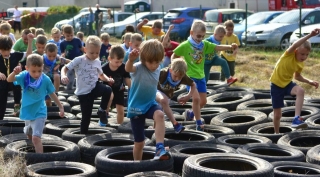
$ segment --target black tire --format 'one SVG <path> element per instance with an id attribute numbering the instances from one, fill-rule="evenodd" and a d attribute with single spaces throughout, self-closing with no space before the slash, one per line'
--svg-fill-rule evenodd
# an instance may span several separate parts
<path id="1" fill-rule="evenodd" d="M 319 157 L 320 151 L 320 145 L 316 145 L 318 146 L 315 146 L 308 150 L 306 157 L 306 161 L 309 163 L 315 164 L 319 165 L 320 163 L 320 155 Z"/>
<path id="2" fill-rule="evenodd" d="M 87 137 L 87 136 L 91 136 L 96 134 L 113 133 L 117 133 L 117 130 L 113 128 L 107 127 L 89 127 L 88 132 L 87 134 L 80 134 L 80 128 L 70 128 L 66 130 L 62 133 L 62 139 L 64 140 L 73 142 L 77 144 L 81 139 Z"/>
<path id="3" fill-rule="evenodd" d="M 209 143 L 214 144 L 215 142 L 215 137 L 212 135 L 208 133 L 199 131 L 191 130 L 185 130 L 182 132 L 178 134 L 172 129 L 167 129 L 165 133 L 164 141 L 164 145 L 167 146 L 171 147 L 180 144 L 198 144 Z M 155 134 L 154 133 L 151 140 L 155 145 L 156 140 L 155 138 Z"/>
<path id="4" fill-rule="evenodd" d="M 127 177 L 143 177 L 141 176 L 146 177 L 182 177 L 178 175 L 177 174 L 168 172 L 160 171 L 148 171 L 144 172 L 140 172 L 124 176 Z"/>
<path id="5" fill-rule="evenodd" d="M 240 111 L 226 112 L 218 115 L 213 118 L 212 119 L 210 123 L 212 125 L 222 126 L 230 128 L 234 130 L 235 134 L 246 134 L 249 128 L 255 125 L 267 122 L 267 115 L 264 113 L 257 111 L 245 110 Z"/>
<path id="6" fill-rule="evenodd" d="M 132 150 L 133 152 L 133 146 L 124 146 L 118 147 L 108 148 L 99 152 L 96 156 L 95 161 L 95 165 L 98 172 L 99 176 L 112 177 L 122 177 L 134 173 L 148 170 L 149 171 L 162 171 L 173 172 L 173 158 L 163 161 L 157 160 L 153 160 L 154 155 L 156 148 L 152 147 L 145 146 L 143 149 L 143 157 L 141 161 L 133 161 Z"/>
<path id="7" fill-rule="evenodd" d="M 14 100 L 13 99 L 11 100 L 10 101 L 8 97 L 8 100 L 6 104 L 6 108 L 14 108 Z"/>
<path id="8" fill-rule="evenodd" d="M 252 92 L 254 95 L 255 99 L 271 99 L 270 89 L 253 89 Z"/>
<path id="9" fill-rule="evenodd" d="M 105 133 L 107 134 L 102 134 L 89 136 L 82 139 L 78 142 L 78 145 L 80 149 L 81 153 L 81 158 L 83 162 L 89 164 L 94 165 L 94 160 L 97 153 L 104 149 L 112 147 L 118 147 L 122 146 L 133 145 L 134 143 L 134 138 L 132 134 L 114 133 Z M 150 139 L 146 138 L 145 140 L 145 144 L 146 146 L 153 145 L 152 141 Z"/>
<path id="10" fill-rule="evenodd" d="M 272 103 L 271 99 L 259 99 L 257 100 L 252 100 L 241 103 L 238 105 L 236 110 L 238 111 L 243 110 L 250 110 L 259 111 L 265 113 L 267 115 L 269 115 L 273 110 Z M 286 108 L 286 103 L 285 106 Z"/>
<path id="11" fill-rule="evenodd" d="M 240 154 L 243 154 L 263 159 L 269 162 L 284 161 L 295 161 L 300 162 L 305 161 L 305 156 L 300 150 L 296 150 L 296 149 L 281 145 L 273 144 L 251 143 L 253 144 L 248 144 L 240 146 L 237 150 Z"/>
<path id="12" fill-rule="evenodd" d="M 105 126 L 109 127 L 114 128 L 117 130 L 120 125 L 120 124 L 117 123 L 117 118 L 109 118 L 108 120 L 108 124 Z M 130 118 L 124 117 L 123 123 L 126 123 L 130 122 Z"/>
<path id="13" fill-rule="evenodd" d="M 71 107 L 71 113 L 75 115 L 76 115 L 82 112 L 81 111 L 80 105 L 75 105 Z M 94 104 L 93 107 L 93 109 L 99 109 L 100 105 Z"/>
<path id="14" fill-rule="evenodd" d="M 9 134 L 1 137 L 0 140 L 0 147 L 3 147 L 3 149 L 6 145 L 11 143 L 14 142 L 22 140 L 28 140 L 28 138 L 26 134 L 22 133 L 17 133 L 15 134 Z M 61 138 L 53 135 L 46 134 L 42 134 L 41 139 L 50 140 L 62 140 Z"/>
<path id="15" fill-rule="evenodd" d="M 280 120 L 282 122 L 292 122 L 292 121 L 295 116 L 295 106 L 288 106 L 290 107 L 285 107 L 281 109 L 282 113 L 282 116 Z M 307 106 L 303 106 L 301 110 L 301 117 L 305 120 L 312 116 L 316 115 L 320 113 L 320 109 L 319 109 L 315 107 Z M 274 117 L 274 112 L 271 112 L 268 117 L 269 119 L 269 121 L 273 121 Z"/>
<path id="16" fill-rule="evenodd" d="M 56 136 L 61 137 L 63 132 L 69 128 L 79 128 L 81 123 L 81 120 L 69 120 L 64 119 L 60 120 L 53 120 L 49 122 L 49 123 L 45 125 L 45 131 L 47 134 L 51 134 Z M 97 127 L 98 125 L 98 124 L 94 122 L 90 122 L 89 128 L 90 127 Z"/>
<path id="17" fill-rule="evenodd" d="M 48 123 L 55 120 L 77 120 L 77 119 L 74 114 L 66 112 L 64 112 L 64 117 L 60 117 L 59 112 L 48 112 L 47 115 L 46 123 Z"/>
<path id="18" fill-rule="evenodd" d="M 275 162 L 271 163 L 274 167 L 274 177 L 319 177 L 320 175 L 320 166 L 318 165 L 302 162 L 298 162 L 282 161 L 278 161 L 280 162 Z"/>
<path id="19" fill-rule="evenodd" d="M 215 144 L 181 144 L 179 145 L 178 145 L 171 147 L 169 151 L 170 151 L 174 160 L 174 172 L 180 174 L 181 174 L 184 161 L 190 156 L 205 153 L 237 153 L 235 149 L 231 147 L 223 145 Z"/>
<path id="20" fill-rule="evenodd" d="M 216 71 L 210 71 L 209 80 L 220 80 L 220 77 L 221 73 Z"/>
<path id="21" fill-rule="evenodd" d="M 65 96 L 58 96 L 57 94 L 57 96 L 61 103 L 61 101 L 62 101 L 66 102 L 67 100 Z"/>
<path id="22" fill-rule="evenodd" d="M 314 98 L 310 99 L 306 99 L 304 103 L 304 106 L 309 106 L 318 107 L 316 108 L 320 109 L 320 99 L 318 98 Z"/>
<path id="23" fill-rule="evenodd" d="M 177 101 L 178 94 L 179 95 L 182 93 L 187 92 L 186 85 L 180 85 L 178 89 L 174 91 L 173 98 L 172 96 L 171 100 L 176 101 Z"/>
<path id="24" fill-rule="evenodd" d="M 320 131 L 316 130 L 296 130 L 296 131 L 286 134 L 279 139 L 277 143 L 278 144 L 283 145 L 294 148 L 300 150 L 305 154 L 307 154 L 307 151 L 313 147 L 319 145 L 320 143 Z"/>
<path id="25" fill-rule="evenodd" d="M 76 105 L 79 105 L 80 104 L 79 101 L 78 97 L 75 95 L 71 95 L 73 96 L 69 96 L 67 99 L 67 101 L 70 105 L 72 107 Z"/>
<path id="26" fill-rule="evenodd" d="M 207 97 L 213 95 L 217 93 L 217 92 L 212 89 L 208 89 L 207 87 Z M 183 92 L 185 93 L 180 93 L 182 94 L 178 95 L 177 100 L 178 100 L 182 97 L 188 95 L 188 92 Z M 190 104 L 192 103 L 192 96 L 187 102 Z"/>
<path id="27" fill-rule="evenodd" d="M 192 109 L 192 105 L 187 103 L 188 104 L 183 105 L 179 104 L 171 104 L 170 106 L 171 110 L 180 113 L 178 114 L 182 114 L 186 109 Z"/>
<path id="28" fill-rule="evenodd" d="M 304 122 L 308 124 L 308 129 L 311 129 L 320 130 L 320 114 L 316 114 L 318 115 L 311 116 Z"/>
<path id="29" fill-rule="evenodd" d="M 217 138 L 216 141 L 219 145 L 220 144 L 224 145 L 229 146 L 236 149 L 242 145 L 253 143 L 261 143 L 272 144 L 272 141 L 269 139 L 265 137 L 254 135 L 240 134 L 237 134 L 233 135 L 228 135 Z"/>
<path id="30" fill-rule="evenodd" d="M 236 133 L 230 128 L 221 126 L 209 125 L 205 125 L 204 128 L 204 132 L 212 134 L 215 138 L 218 138 L 222 136 L 234 134 Z M 196 129 L 196 125 L 194 124 L 192 125 L 187 125 L 184 127 L 188 130 L 194 130 Z"/>
<path id="31" fill-rule="evenodd" d="M 67 98 L 66 99 L 69 97 L 74 95 L 74 91 L 76 90 L 62 90 L 64 91 L 59 91 L 58 94 L 59 96 L 63 96 Z"/>
<path id="32" fill-rule="evenodd" d="M 228 109 L 224 108 L 214 107 L 204 107 L 206 108 L 201 108 L 201 116 L 204 120 L 206 125 L 207 124 L 210 124 L 212 118 L 222 113 L 227 112 L 228 112 Z"/>
<path id="33" fill-rule="evenodd" d="M 208 82 L 206 84 L 208 89 L 212 89 L 216 91 L 218 92 L 216 93 L 220 93 L 226 90 L 227 87 L 229 87 L 227 83 L 225 82 L 224 82 L 217 80 L 208 80 Z"/>
<path id="34" fill-rule="evenodd" d="M 92 109 L 91 119 L 89 119 L 93 122 L 98 122 L 100 119 L 98 114 L 97 113 L 98 109 Z M 82 113 L 78 113 L 77 115 L 76 113 L 76 118 L 80 120 L 82 119 Z M 116 117 L 117 116 L 116 113 L 110 112 L 109 111 L 109 115 L 112 119 L 112 117 Z M 108 120 L 109 122 L 109 119 Z"/>
<path id="35" fill-rule="evenodd" d="M 179 124 L 180 122 L 180 124 L 185 126 L 186 125 L 195 125 L 196 124 L 195 120 L 190 121 L 186 121 L 185 118 L 185 116 L 183 115 L 174 115 L 174 117 Z M 205 123 L 205 122 L 203 118 L 201 118 L 201 122 Z"/>
<path id="36" fill-rule="evenodd" d="M 80 160 L 80 151 L 78 146 L 74 143 L 68 141 L 60 140 L 59 141 L 53 140 L 42 140 L 43 147 L 44 153 L 35 153 L 33 145 L 31 141 L 29 140 L 20 140 L 22 141 L 18 141 L 8 144 L 5 148 L 4 153 L 5 157 L 7 157 L 11 158 L 18 155 L 23 156 L 25 157 L 27 164 L 31 164 L 44 162 L 57 161 L 70 161 L 79 162 Z"/>
<path id="37" fill-rule="evenodd" d="M 287 122 L 281 122 L 280 127 L 279 126 L 280 133 L 279 134 L 275 134 L 274 131 L 274 127 L 273 122 L 266 122 L 268 123 L 264 123 L 256 125 L 255 125 L 249 128 L 247 134 L 261 136 L 269 138 L 273 143 L 277 143 L 277 142 L 281 136 L 282 137 L 284 134 L 289 133 L 296 130 L 295 129 L 291 127 L 291 123 Z"/>
<path id="38" fill-rule="evenodd" d="M 211 176 L 228 177 L 242 176 L 243 177 L 273 177 L 273 166 L 268 162 L 262 159 L 245 155 L 240 154 L 224 153 L 207 153 L 203 154 L 200 154 L 189 157 L 185 160 L 183 167 L 183 171 L 182 176 L 185 177 L 207 177 Z"/>
<path id="39" fill-rule="evenodd" d="M 59 107 L 54 103 L 56 102 L 52 101 L 52 106 L 48 106 L 47 108 L 47 112 L 59 112 Z M 64 112 L 71 112 L 71 108 L 69 103 L 64 101 L 60 101 L 60 102 L 64 108 Z"/>
<path id="40" fill-rule="evenodd" d="M 76 162 L 56 161 L 52 161 L 54 162 L 47 162 L 34 164 L 27 166 L 27 172 L 26 176 L 29 177 L 40 177 L 38 176 L 47 177 L 57 176 L 66 177 L 78 176 L 83 177 L 97 177 L 97 173 L 96 168 L 92 166 L 87 164 Z"/>
<path id="41" fill-rule="evenodd" d="M 23 133 L 23 129 L 25 126 L 25 121 L 23 121 L 17 118 L 9 118 L 11 119 L 4 120 L 0 120 L 0 128 L 1 134 L 2 136 L 10 134 L 21 133 Z"/>
<path id="42" fill-rule="evenodd" d="M 225 93 L 221 93 L 217 94 L 207 97 L 207 104 L 211 105 L 213 107 L 221 107 L 226 108 L 230 111 L 235 111 L 237 106 L 241 103 L 246 101 L 253 100 L 254 98 L 253 94 L 248 92 L 223 92 Z"/>

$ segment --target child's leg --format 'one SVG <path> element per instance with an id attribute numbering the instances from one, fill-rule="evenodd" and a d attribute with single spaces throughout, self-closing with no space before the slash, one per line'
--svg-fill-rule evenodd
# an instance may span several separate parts
<path id="1" fill-rule="evenodd" d="M 207 83 L 210 77 L 210 72 L 212 65 L 210 64 L 205 64 L 204 66 L 204 70 L 206 83 Z"/>
<path id="2" fill-rule="evenodd" d="M 123 123 L 124 117 L 124 106 L 122 105 L 116 104 L 117 116 L 117 123 L 119 124 Z"/>
<path id="3" fill-rule="evenodd" d="M 229 67 L 228 63 L 225 59 L 221 58 L 220 57 L 216 55 L 214 58 L 213 63 L 214 66 L 221 66 L 221 68 L 226 78 L 230 78 L 230 76 L 231 76 Z"/>
<path id="4" fill-rule="evenodd" d="M 123 122 L 124 116 L 124 91 L 113 91 L 113 99 L 111 95 L 111 97 L 109 103 L 113 103 L 111 104 L 114 105 L 116 105 L 117 115 L 117 123 L 120 124 Z M 108 109 L 111 106 L 111 105 L 108 105 Z"/>
<path id="5" fill-rule="evenodd" d="M 32 130 L 32 141 L 35 148 L 35 152 L 38 153 L 43 153 L 43 147 L 41 139 L 42 134 L 45 124 L 45 122 L 46 118 L 40 118 L 30 121 L 30 123 Z"/>
<path id="6" fill-rule="evenodd" d="M 277 135 L 279 132 L 280 122 L 281 116 L 282 118 L 281 108 L 276 108 L 278 109 L 273 109 L 274 113 L 274 120 L 273 118 L 274 130 Z"/>
<path id="7" fill-rule="evenodd" d="M 80 127 L 80 134 L 84 134 L 88 133 L 88 130 L 91 118 L 93 105 L 94 99 L 92 91 L 91 93 L 90 93 L 83 95 L 78 95 L 80 105 L 82 116 Z"/>
<path id="8" fill-rule="evenodd" d="M 60 84 L 60 76 L 57 72 L 57 74 L 54 74 L 54 79 L 53 77 L 54 82 L 55 92 L 56 94 L 59 90 Z"/>
<path id="9" fill-rule="evenodd" d="M 6 84 L 8 83 L 4 83 L 7 81 L 3 81 L 1 82 L 0 83 L 0 87 L 3 87 L 0 90 L 0 120 L 3 120 L 5 114 L 7 101 L 8 89 L 8 88 Z"/>
<path id="10" fill-rule="evenodd" d="M 19 116 L 20 108 L 20 101 L 22 97 L 21 87 L 18 85 L 13 85 L 14 102 L 14 112 L 15 116 Z"/>
<path id="11" fill-rule="evenodd" d="M 100 118 L 100 122 L 101 126 L 103 126 L 108 123 L 108 122 L 107 118 L 109 117 L 108 114 L 108 112 L 112 103 L 113 95 L 111 87 L 110 87 L 99 82 L 97 82 L 96 86 L 92 91 L 94 99 L 96 97 L 102 96 L 99 111 L 98 109 L 98 114 Z"/>
<path id="12" fill-rule="evenodd" d="M 138 161 L 142 160 L 143 152 L 143 148 L 145 143 L 144 142 L 144 141 L 140 142 L 134 142 L 133 155 L 134 161 Z"/>
<path id="13" fill-rule="evenodd" d="M 133 159 L 134 158 L 135 161 L 140 160 L 142 160 L 144 143 L 145 136 L 144 132 L 145 118 L 142 114 L 141 116 L 137 116 L 133 118 L 130 118 L 131 125 L 132 131 L 134 138 Z"/>
<path id="14" fill-rule="evenodd" d="M 295 110 L 295 116 L 300 116 L 302 107 L 303 106 L 304 98 L 304 92 L 305 92 L 303 88 L 297 85 L 296 85 L 292 88 L 291 93 L 291 95 L 296 95 Z"/>
<path id="15" fill-rule="evenodd" d="M 153 118 L 157 126 L 155 128 L 155 133 L 156 143 L 162 143 L 164 142 L 165 128 L 164 117 L 164 113 L 160 110 L 156 110 L 153 115 Z"/>
<path id="16" fill-rule="evenodd" d="M 228 64 L 231 76 L 234 76 L 235 74 L 235 61 L 229 61 L 227 62 Z"/>

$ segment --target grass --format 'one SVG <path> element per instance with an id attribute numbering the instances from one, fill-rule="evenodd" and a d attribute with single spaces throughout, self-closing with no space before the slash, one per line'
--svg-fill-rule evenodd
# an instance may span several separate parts
<path id="1" fill-rule="evenodd" d="M 5 159 L 3 153 L 3 149 L 0 149 L 0 176 L 3 177 L 23 177 L 25 173 L 26 169 L 26 164 L 24 158 L 20 157 L 17 156 L 11 159 Z"/>

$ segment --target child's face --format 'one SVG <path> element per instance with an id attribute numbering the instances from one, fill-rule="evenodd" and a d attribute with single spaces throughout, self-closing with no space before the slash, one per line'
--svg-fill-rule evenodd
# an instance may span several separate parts
<path id="1" fill-rule="evenodd" d="M 129 43 L 132 50 L 133 49 L 138 49 L 139 48 L 141 43 L 143 42 L 141 41 L 134 41 Z"/>
<path id="2" fill-rule="evenodd" d="M 52 61 L 56 59 L 57 55 L 57 51 L 52 52 L 46 51 L 46 54 L 49 60 Z"/>
<path id="3" fill-rule="evenodd" d="M 102 42 L 105 46 L 109 45 L 109 40 L 102 40 Z"/>
<path id="4" fill-rule="evenodd" d="M 296 60 L 299 62 L 304 62 L 307 58 L 310 52 L 311 51 L 303 47 L 298 47 L 300 48 L 297 48 L 296 52 L 295 56 L 296 54 Z"/>
<path id="5" fill-rule="evenodd" d="M 116 58 L 112 58 L 108 57 L 109 63 L 110 66 L 115 68 L 119 68 L 121 66 L 123 62 L 123 58 L 121 59 Z"/>
<path id="6" fill-rule="evenodd" d="M 74 34 L 73 33 L 67 34 L 69 33 L 64 33 L 65 39 L 66 41 L 70 41 L 74 38 Z"/>
<path id="7" fill-rule="evenodd" d="M 129 45 L 130 41 L 131 40 L 125 40 L 124 42 L 126 46 L 129 46 L 130 44 Z"/>
<path id="8" fill-rule="evenodd" d="M 3 35 L 9 35 L 10 33 L 10 31 L 4 30 L 0 30 L 0 33 Z"/>
<path id="9" fill-rule="evenodd" d="M 169 69 L 169 71 L 171 75 L 172 80 L 176 82 L 177 81 L 183 80 L 182 79 L 184 76 L 185 75 L 178 72 L 176 72 L 171 69 Z"/>
<path id="10" fill-rule="evenodd" d="M 51 35 L 53 40 L 56 42 L 59 42 L 61 35 L 60 33 L 56 33 L 58 34 L 53 34 Z"/>
<path id="11" fill-rule="evenodd" d="M 234 31 L 234 27 L 226 27 L 226 33 L 227 31 L 226 35 L 228 36 L 231 36 L 232 35 Z"/>
<path id="12" fill-rule="evenodd" d="M 44 52 L 45 44 L 42 44 L 36 43 L 36 47 L 37 51 L 39 54 L 43 54 Z"/>
<path id="13" fill-rule="evenodd" d="M 219 41 L 220 42 L 221 42 L 223 38 L 225 35 L 226 34 L 220 33 L 215 33 L 214 36 L 215 40 Z"/>
<path id="14" fill-rule="evenodd" d="M 207 31 L 196 30 L 194 31 L 190 31 L 190 33 L 192 37 L 195 41 L 195 42 L 199 43 L 204 39 L 206 32 Z"/>
<path id="15" fill-rule="evenodd" d="M 30 65 L 26 65 L 25 67 L 26 69 L 29 73 L 32 78 L 37 80 L 41 75 L 43 70 L 43 67 L 41 66 L 42 67 Z"/>
<path id="16" fill-rule="evenodd" d="M 153 72 L 156 71 L 157 67 L 158 68 L 160 64 L 159 62 L 148 62 L 148 60 L 145 64 L 147 68 L 148 69 Z"/>
<path id="17" fill-rule="evenodd" d="M 101 46 L 96 46 L 92 44 L 89 44 L 89 45 L 85 47 L 86 57 L 91 60 L 94 60 L 98 58 L 99 56 Z"/>
<path id="18" fill-rule="evenodd" d="M 4 58 L 9 58 L 10 54 L 10 50 L 4 50 L 0 49 L 0 53 L 3 57 Z"/>
<path id="19" fill-rule="evenodd" d="M 152 31 L 153 35 L 159 35 L 161 33 L 161 29 L 153 27 L 152 26 Z"/>

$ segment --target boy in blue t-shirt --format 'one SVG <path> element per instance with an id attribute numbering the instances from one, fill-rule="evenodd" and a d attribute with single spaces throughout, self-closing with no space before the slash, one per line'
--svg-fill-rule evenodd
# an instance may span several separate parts
<path id="1" fill-rule="evenodd" d="M 61 38 L 61 33 L 59 29 L 55 27 L 53 29 L 52 27 L 51 34 L 52 39 L 47 42 L 49 43 L 53 43 L 57 45 L 58 50 L 58 54 L 61 55 L 61 51 L 60 46 L 61 41 L 60 36 Z"/>
<path id="2" fill-rule="evenodd" d="M 12 73 L 8 76 L 7 81 L 10 82 L 14 82 L 14 84 L 19 85 L 23 88 L 22 93 L 22 104 L 20 112 L 20 119 L 24 120 L 25 122 L 24 132 L 33 143 L 35 148 L 36 153 L 43 153 L 43 146 L 41 141 L 41 137 L 47 116 L 47 110 L 45 102 L 45 96 L 48 95 L 53 99 L 58 106 L 60 113 L 59 112 L 60 117 L 64 117 L 64 109 L 59 100 L 54 92 L 54 87 L 49 77 L 42 73 L 43 67 L 43 59 L 40 55 L 36 54 L 32 54 L 27 57 L 26 66 L 25 65 L 26 70 L 22 72 L 21 66 L 15 67 Z"/>
<path id="3" fill-rule="evenodd" d="M 107 60 L 109 56 L 109 51 L 111 48 L 111 44 L 109 44 L 110 37 L 108 33 L 102 33 L 100 36 L 101 42 L 102 42 L 100 50 L 100 60 L 102 65 L 107 62 Z"/>
<path id="4" fill-rule="evenodd" d="M 132 50 L 137 49 L 139 48 L 142 42 L 142 35 L 138 33 L 133 33 L 135 34 L 131 34 L 131 36 L 129 44 L 130 47 L 129 48 L 126 52 L 123 62 L 124 63 L 126 63 L 128 61 L 129 55 Z M 134 63 L 139 62 L 140 59 L 139 56 L 135 59 Z"/>

